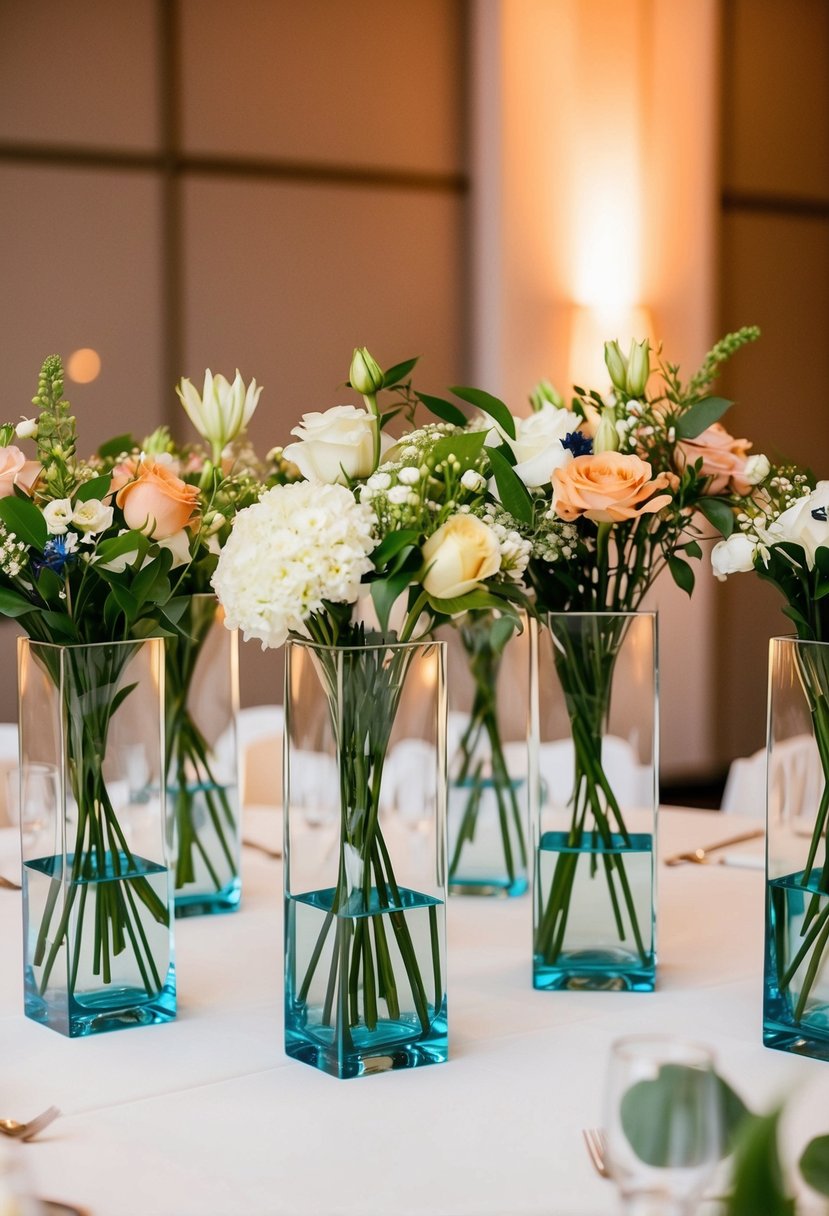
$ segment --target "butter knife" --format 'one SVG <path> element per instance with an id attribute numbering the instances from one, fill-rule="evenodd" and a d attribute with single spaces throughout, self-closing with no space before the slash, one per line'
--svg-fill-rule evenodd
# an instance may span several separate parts
<path id="1" fill-rule="evenodd" d="M 675 854 L 664 859 L 664 864 L 670 866 L 688 863 L 705 864 L 709 854 L 742 843 L 760 838 L 765 835 L 765 828 L 756 828 L 750 831 L 733 836 L 711 845 Z"/>

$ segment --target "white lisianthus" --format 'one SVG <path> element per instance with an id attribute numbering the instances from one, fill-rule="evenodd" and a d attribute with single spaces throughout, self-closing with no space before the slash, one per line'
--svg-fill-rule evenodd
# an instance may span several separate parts
<path id="1" fill-rule="evenodd" d="M 557 408 L 551 404 L 546 403 L 528 417 L 515 417 L 516 438 L 512 439 L 499 428 L 489 434 L 486 442 L 488 446 L 494 446 L 506 441 L 515 456 L 514 472 L 529 489 L 549 484 L 554 469 L 562 467 L 573 459 L 572 452 L 562 446 L 562 441 L 568 433 L 578 431 L 581 419 L 572 411 Z"/>
<path id="2" fill-rule="evenodd" d="M 741 478 L 751 486 L 759 485 L 768 477 L 771 467 L 768 458 L 762 454 L 757 454 L 747 457 L 744 469 Z"/>
<path id="3" fill-rule="evenodd" d="M 809 569 L 814 569 L 816 549 L 820 547 L 829 547 L 829 481 L 820 481 L 811 493 L 799 499 L 767 527 L 769 543 L 789 542 L 803 547 Z"/>
<path id="4" fill-rule="evenodd" d="M 73 519 L 73 508 L 70 498 L 55 499 L 46 504 L 43 509 L 43 513 L 47 526 L 47 530 L 50 535 L 64 535 Z"/>
<path id="5" fill-rule="evenodd" d="M 309 482 L 299 482 L 271 488 L 257 503 L 237 513 L 230 536 L 221 551 L 212 584 L 225 610 L 227 628 L 240 628 L 245 638 L 261 639 L 264 648 L 282 646 L 290 632 L 301 632 L 308 616 L 323 609 L 324 602 L 353 603 L 359 595 L 361 578 L 373 568 L 369 556 L 376 544 L 373 534 L 374 514 L 368 506 L 359 504 L 351 491 L 340 485 L 315 485 Z"/>
<path id="6" fill-rule="evenodd" d="M 734 532 L 727 538 L 714 545 L 711 554 L 711 561 L 713 572 L 719 581 L 725 581 L 728 575 L 751 571 L 754 567 L 754 560 L 759 548 L 759 541 L 741 532 Z"/>
<path id="7" fill-rule="evenodd" d="M 201 396 L 189 380 L 183 377 L 176 391 L 188 416 L 196 429 L 211 445 L 214 463 L 220 463 L 222 450 L 245 429 L 257 405 L 261 390 L 253 379 L 246 389 L 238 369 L 232 385 L 221 373 L 214 376 L 207 368 Z"/>
<path id="8" fill-rule="evenodd" d="M 30 419 L 24 418 L 15 426 L 15 433 L 17 437 L 22 440 L 32 438 L 36 438 L 38 430 L 38 420 L 34 418 Z"/>
<path id="9" fill-rule="evenodd" d="M 314 412 L 303 414 L 301 423 L 290 432 L 300 440 L 284 448 L 284 457 L 296 464 L 305 479 L 320 484 L 346 484 L 347 480 L 367 477 L 373 472 L 376 417 L 365 409 L 351 405 L 333 406 L 324 412 Z M 385 446 L 389 445 L 389 440 L 385 438 Z"/>
<path id="10" fill-rule="evenodd" d="M 424 544 L 422 552 L 424 562 L 422 584 L 427 593 L 438 599 L 449 599 L 464 595 L 500 570 L 501 558 L 499 542 L 492 529 L 479 518 L 465 513 L 460 513 L 450 517 Z"/>
<path id="11" fill-rule="evenodd" d="M 72 525 L 83 533 L 91 535 L 99 533 L 111 525 L 113 518 L 113 507 L 104 503 L 98 499 L 93 498 L 77 504 L 74 509 L 71 520 Z"/>

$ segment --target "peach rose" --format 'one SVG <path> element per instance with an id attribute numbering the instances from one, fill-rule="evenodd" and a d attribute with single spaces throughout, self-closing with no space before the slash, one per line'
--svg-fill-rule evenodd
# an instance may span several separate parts
<path id="1" fill-rule="evenodd" d="M 657 494 L 671 485 L 671 474 L 662 473 L 653 478 L 651 465 L 634 455 L 627 455 L 616 452 L 606 452 L 596 455 L 579 456 L 562 468 L 554 470 L 552 479 L 554 508 L 559 517 L 569 522 L 583 516 L 595 522 L 620 522 L 633 519 L 642 514 L 656 512 L 671 502 L 671 494 Z"/>
<path id="2" fill-rule="evenodd" d="M 0 447 L 0 497 L 12 496 L 16 485 L 28 493 L 41 471 L 41 466 L 39 462 L 26 460 L 24 453 L 15 446 Z"/>
<path id="3" fill-rule="evenodd" d="M 145 459 L 139 465 L 134 479 L 119 489 L 115 501 L 123 512 L 125 521 L 129 528 L 142 531 L 155 540 L 168 538 L 192 522 L 198 510 L 199 492 L 197 487 L 188 485 L 162 464 L 152 459 Z"/>
<path id="4" fill-rule="evenodd" d="M 710 426 L 694 439 L 681 441 L 677 447 L 677 462 L 681 470 L 688 464 L 693 465 L 702 457 L 701 474 L 710 478 L 705 493 L 711 495 L 717 495 L 730 488 L 740 495 L 749 494 L 751 486 L 744 476 L 749 449 L 752 445 L 749 441 L 732 437 L 720 422 Z"/>

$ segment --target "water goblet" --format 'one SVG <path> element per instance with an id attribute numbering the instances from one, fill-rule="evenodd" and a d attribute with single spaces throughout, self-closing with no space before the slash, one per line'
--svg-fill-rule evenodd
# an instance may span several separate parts
<path id="1" fill-rule="evenodd" d="M 722 1094 L 711 1051 L 704 1046 L 668 1036 L 630 1036 L 612 1044 L 605 1094 L 606 1165 L 618 1188 L 626 1216 L 691 1216 L 712 1178 L 722 1153 L 723 1127 Z"/>

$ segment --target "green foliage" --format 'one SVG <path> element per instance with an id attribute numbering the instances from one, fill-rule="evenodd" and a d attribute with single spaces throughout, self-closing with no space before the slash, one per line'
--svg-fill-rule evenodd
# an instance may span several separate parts
<path id="1" fill-rule="evenodd" d="M 20 541 L 42 553 L 48 538 L 47 526 L 43 514 L 30 499 L 10 495 L 0 499 L 0 518 L 10 532 L 15 534 Z"/>
<path id="2" fill-rule="evenodd" d="M 679 1064 L 663 1064 L 655 1078 L 635 1083 L 622 1097 L 620 1115 L 623 1131 L 636 1156 L 646 1164 L 656 1167 L 691 1168 L 705 1162 L 709 1150 L 708 1105 L 706 1100 L 711 1084 L 711 1073 Z M 723 1157 L 735 1141 L 748 1112 L 741 1099 L 721 1077 L 715 1076 L 724 1123 L 719 1153 Z"/>
<path id="3" fill-rule="evenodd" d="M 483 390 L 465 387 L 454 387 L 450 390 L 458 397 L 479 409 L 492 418 L 501 428 L 508 437 L 514 439 L 516 435 L 515 424 L 511 413 L 504 402 Z"/>
<path id="4" fill-rule="evenodd" d="M 462 410 L 452 403 L 442 398 L 416 392 L 415 396 L 430 412 L 443 421 L 456 426 L 465 426 L 468 420 Z"/>
<path id="5" fill-rule="evenodd" d="M 533 502 L 524 484 L 514 471 L 513 467 L 499 449 L 488 449 L 488 455 L 502 504 L 513 517 L 523 523 L 532 524 L 534 517 Z"/>
<path id="6" fill-rule="evenodd" d="M 751 1116 L 744 1123 L 736 1139 L 731 1191 L 726 1200 L 722 1216 L 795 1216 L 795 1202 L 787 1193 L 778 1147 L 778 1125 L 781 1113 L 779 1109 L 766 1116 Z"/>
<path id="7" fill-rule="evenodd" d="M 712 396 L 697 401 L 682 413 L 676 424 L 677 439 L 694 439 L 714 423 L 719 421 L 731 406 L 732 402 L 726 399 Z"/>
<path id="8" fill-rule="evenodd" d="M 813 1139 L 806 1147 L 799 1161 L 799 1166 L 802 1176 L 809 1186 L 824 1196 L 829 1196 L 829 1135 L 823 1135 Z"/>

